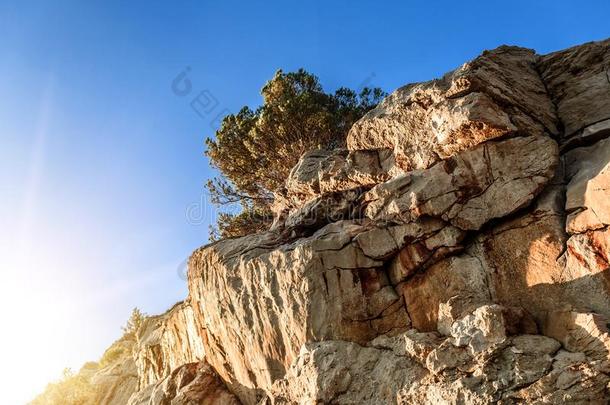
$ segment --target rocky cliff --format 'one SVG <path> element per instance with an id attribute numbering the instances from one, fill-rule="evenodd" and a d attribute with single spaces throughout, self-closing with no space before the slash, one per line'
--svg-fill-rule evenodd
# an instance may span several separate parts
<path id="1" fill-rule="evenodd" d="M 610 389 L 610 39 L 542 56 L 529 49 L 504 46 L 483 54 L 437 80 L 407 85 L 395 91 L 351 128 L 346 149 L 306 152 L 286 180 L 286 194 L 276 200 L 276 221 L 269 232 L 216 242 L 195 251 L 189 260 L 189 297 L 164 315 L 147 320 L 117 375 L 133 375 L 126 383 L 115 379 L 104 392 L 121 392 L 98 403 L 163 404 L 218 403 L 268 404 L 493 403 L 609 403 Z"/>

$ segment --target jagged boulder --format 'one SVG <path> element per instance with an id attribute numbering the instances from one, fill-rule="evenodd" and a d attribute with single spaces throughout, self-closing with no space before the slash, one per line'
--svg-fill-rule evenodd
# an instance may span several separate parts
<path id="1" fill-rule="evenodd" d="M 533 135 L 557 134 L 555 109 L 547 95 L 545 86 L 536 69 L 537 57 L 532 50 L 514 47 L 502 47 L 487 52 L 440 79 L 422 83 L 411 84 L 397 90 L 355 124 L 348 134 L 347 142 L 349 150 L 361 150 L 385 148 L 393 149 L 398 166 L 405 170 L 421 169 L 489 140 L 518 133 Z"/>
<path id="2" fill-rule="evenodd" d="M 410 331 L 394 337 L 379 337 L 365 347 L 346 341 L 328 341 L 306 344 L 284 378 L 275 382 L 269 396 L 268 404 L 316 403 L 383 404 L 414 404 L 462 403 L 475 404 L 534 402 L 547 403 L 603 403 L 607 399 L 606 386 L 610 380 L 608 376 L 591 366 L 592 359 L 581 353 L 570 353 L 560 349 L 560 343 L 554 339 L 538 335 L 520 335 L 504 338 L 500 344 L 494 337 L 491 341 L 482 338 L 481 342 L 495 342 L 483 353 L 470 353 L 468 349 L 456 346 L 451 338 L 443 339 L 436 335 Z M 494 336 L 504 335 L 507 331 L 495 323 L 496 328 L 488 330 Z M 482 325 L 484 330 L 490 325 Z"/>
<path id="3" fill-rule="evenodd" d="M 298 357 L 283 379 L 276 381 L 271 390 L 269 400 L 271 404 L 281 405 L 300 403 L 310 404 L 323 403 L 366 404 L 395 403 L 397 393 L 407 382 L 420 380 L 425 374 L 425 369 L 415 362 L 409 362 L 406 358 L 391 351 L 373 347 L 363 347 L 353 342 L 339 341 L 323 341 L 304 345 Z"/>
<path id="4" fill-rule="evenodd" d="M 289 196 L 296 197 L 297 202 L 312 196 L 339 191 L 344 191 L 360 187 L 373 186 L 389 179 L 396 171 L 393 152 L 389 149 L 352 151 L 340 149 L 335 151 L 321 150 L 314 150 L 303 155 L 290 173 L 286 183 L 286 190 Z"/>
<path id="5" fill-rule="evenodd" d="M 239 400 L 228 390 L 212 369 L 206 362 L 202 361 L 198 363 L 186 363 L 177 368 L 164 378 L 156 383 L 150 385 L 134 394 L 129 400 L 128 405 L 188 405 L 195 404 L 218 405 L 236 405 L 240 404 Z"/>
<path id="6" fill-rule="evenodd" d="M 439 218 L 463 230 L 478 230 L 484 224 L 490 220 L 508 215 L 530 203 L 553 176 L 558 160 L 558 151 L 555 142 L 548 137 L 526 137 L 497 142 L 490 142 L 458 154 L 425 170 L 411 172 L 379 185 L 364 195 L 364 201 L 366 205 L 365 216 L 378 221 L 409 222 L 421 217 L 432 217 Z"/>

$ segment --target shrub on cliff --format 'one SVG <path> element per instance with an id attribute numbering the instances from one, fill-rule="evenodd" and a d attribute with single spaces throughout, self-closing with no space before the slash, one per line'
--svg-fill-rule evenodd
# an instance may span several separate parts
<path id="1" fill-rule="evenodd" d="M 219 169 L 221 176 L 209 181 L 207 187 L 215 204 L 220 205 L 236 203 L 241 205 L 242 211 L 239 215 L 225 213 L 219 216 L 217 228 L 212 236 L 216 238 L 239 236 L 265 229 L 270 222 L 269 207 L 273 200 L 274 193 L 281 193 L 284 182 L 289 172 L 304 152 L 316 148 L 331 148 L 344 145 L 347 133 L 352 124 L 378 103 L 385 94 L 380 88 L 363 88 L 360 92 L 341 87 L 333 93 L 325 93 L 317 77 L 301 69 L 295 72 L 285 73 L 280 70 L 262 89 L 263 105 L 254 110 L 244 107 L 237 113 L 225 117 L 214 139 L 208 138 L 206 155 L 210 158 L 212 165 Z"/>
<path id="2" fill-rule="evenodd" d="M 55 405 L 59 404 L 72 405 L 86 405 L 93 404 L 96 393 L 95 387 L 91 383 L 88 374 L 81 372 L 75 374 L 70 368 L 65 368 L 62 377 L 59 381 L 47 385 L 45 392 L 41 394 L 32 401 L 29 405 Z"/>
<path id="3" fill-rule="evenodd" d="M 124 356 L 125 352 L 125 348 L 123 346 L 114 344 L 105 351 L 101 358 L 99 362 L 99 367 L 104 368 L 111 365 Z"/>

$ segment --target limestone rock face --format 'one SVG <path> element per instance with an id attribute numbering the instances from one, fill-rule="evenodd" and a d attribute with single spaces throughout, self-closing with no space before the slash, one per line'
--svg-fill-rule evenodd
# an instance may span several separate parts
<path id="1" fill-rule="evenodd" d="M 295 196 L 300 199 L 336 191 L 343 191 L 365 186 L 372 186 L 387 180 L 395 170 L 394 165 L 394 157 L 392 151 L 388 149 L 355 151 L 339 150 L 333 151 L 315 150 L 304 154 L 291 172 L 286 182 L 286 190 L 290 196 Z"/>
<path id="2" fill-rule="evenodd" d="M 289 404 L 302 403 L 307 404 L 326 403 L 364 404 L 395 403 L 397 393 L 407 382 L 420 380 L 426 373 L 424 368 L 416 362 L 409 362 L 405 357 L 392 351 L 373 347 L 363 347 L 355 343 L 343 341 L 323 341 L 304 345 L 298 357 L 283 379 L 276 381 L 272 388 L 269 402 L 273 404 Z"/>
<path id="3" fill-rule="evenodd" d="M 490 303 L 491 299 L 485 273 L 478 259 L 473 257 L 460 256 L 450 258 L 436 264 L 429 268 L 423 273 L 417 275 L 400 285 L 400 290 L 404 295 L 408 312 L 414 327 L 421 331 L 436 331 L 440 321 L 442 331 L 446 333 L 451 326 L 446 324 L 446 318 L 453 320 L 461 317 L 481 305 Z"/>
<path id="4" fill-rule="evenodd" d="M 276 219 L 270 231 L 216 242 L 196 250 L 189 259 L 188 299 L 162 316 L 150 318 L 140 331 L 128 357 L 97 375 L 104 392 L 135 404 L 240 403 L 251 405 L 332 403 L 341 404 L 425 404 L 608 403 L 610 397 L 610 75 L 610 39 L 542 56 L 527 49 L 505 46 L 489 51 L 439 79 L 398 89 L 350 129 L 346 149 L 306 152 L 291 172 L 276 203 Z"/>
<path id="5" fill-rule="evenodd" d="M 583 353 L 572 353 L 560 350 L 561 344 L 552 338 L 538 335 L 519 335 L 505 338 L 485 351 L 473 354 L 467 349 L 455 345 L 451 338 L 444 339 L 428 334 L 407 332 L 396 336 L 378 338 L 365 347 L 346 341 L 328 341 L 306 344 L 284 378 L 275 382 L 268 400 L 272 404 L 317 403 L 363 404 L 421 404 L 460 403 L 476 404 L 533 402 L 546 403 L 604 403 L 607 398 L 606 385 L 610 380 L 607 375 L 591 366 L 593 360 Z M 492 329 L 495 334 L 501 335 L 506 330 Z"/>
<path id="6" fill-rule="evenodd" d="M 573 149 L 565 154 L 565 162 L 567 169 L 566 177 L 568 181 L 566 193 L 566 204 L 565 208 L 568 213 L 566 231 L 571 234 L 575 234 L 602 229 L 610 225 L 610 201 L 608 197 L 608 186 L 610 182 L 610 138 L 598 142 L 592 146 Z"/>
<path id="7" fill-rule="evenodd" d="M 436 162 L 489 140 L 519 133 L 538 135 L 545 133 L 557 134 L 555 110 L 536 68 L 537 57 L 532 50 L 514 47 L 501 47 L 495 50 L 486 52 L 440 79 L 427 82 L 408 85 L 397 90 L 352 127 L 347 140 L 349 150 L 393 148 L 398 166 L 406 170 L 427 168 Z"/>
<path id="8" fill-rule="evenodd" d="M 189 274 L 190 293 L 194 307 L 204 326 L 207 360 L 241 397 L 256 396 L 259 389 L 269 390 L 275 380 L 283 376 L 298 354 L 303 344 L 309 341 L 341 339 L 364 343 L 378 335 L 406 329 L 410 323 L 400 296 L 396 293 L 383 269 L 383 261 L 366 255 L 362 246 L 367 244 L 361 240 L 356 241 L 355 237 L 371 228 L 370 224 L 357 224 L 352 221 L 342 221 L 324 227 L 312 235 L 289 244 L 275 245 L 269 233 L 240 239 L 223 241 L 195 252 L 191 258 Z"/>
<path id="9" fill-rule="evenodd" d="M 549 180 L 553 177 L 558 158 L 556 143 L 548 137 L 526 137 L 497 142 L 490 142 L 458 154 L 425 170 L 411 172 L 375 187 L 363 197 L 366 204 L 365 216 L 378 221 L 408 222 L 423 216 L 439 218 L 463 230 L 477 230 L 489 220 L 505 216 L 528 204 Z"/>
<path id="10" fill-rule="evenodd" d="M 543 56 L 538 60 L 538 66 L 541 76 L 549 91 L 549 95 L 556 106 L 560 121 L 564 128 L 561 138 L 563 147 L 586 142 L 592 142 L 610 135 L 610 39 L 599 42 L 593 42 Z"/>
<path id="11" fill-rule="evenodd" d="M 200 331 L 191 306 L 187 303 L 178 303 L 165 314 L 147 319 L 137 335 L 137 344 L 134 350 L 135 361 L 138 368 L 139 387 L 143 388 L 164 378 L 181 365 L 200 361 L 204 359 L 205 353 Z"/>
<path id="12" fill-rule="evenodd" d="M 544 333 L 557 339 L 568 350 L 574 352 L 582 352 L 591 358 L 595 360 L 594 366 L 607 374 L 610 373 L 610 333 L 608 329 L 608 325 L 607 318 L 594 313 L 581 313 L 570 311 L 556 311 L 549 313 L 544 324 Z"/>
<path id="13" fill-rule="evenodd" d="M 215 243 L 199 250 L 191 257 L 189 277 L 190 300 L 204 332 L 207 360 L 243 403 L 426 403 L 603 402 L 608 398 L 607 333 L 600 328 L 610 316 L 608 202 L 610 198 L 608 133 L 603 120 L 610 117 L 604 102 L 579 110 L 578 103 L 591 101 L 582 93 L 590 80 L 595 81 L 594 94 L 603 87 L 599 74 L 608 56 L 606 42 L 566 51 L 578 67 L 574 70 L 564 65 L 558 55 L 540 56 L 525 48 L 503 47 L 490 51 L 438 80 L 402 87 L 353 126 L 348 137 L 348 150 L 314 151 L 303 156 L 286 181 L 289 209 L 271 232 Z M 579 142 L 567 141 L 574 138 L 571 128 L 579 130 Z M 595 319 L 595 329 L 587 319 Z"/>
<path id="14" fill-rule="evenodd" d="M 149 405 L 234 404 L 240 404 L 239 400 L 228 390 L 223 382 L 206 362 L 201 332 L 189 302 L 179 302 L 164 314 L 145 318 L 142 325 L 137 332 L 125 334 L 108 349 L 99 363 L 87 363 L 75 376 L 80 384 L 77 398 L 82 398 L 85 404 L 124 405 Z M 54 399 L 50 401 L 45 399 L 43 394 L 40 401 L 35 400 L 32 404 L 60 404 Z"/>
<path id="15" fill-rule="evenodd" d="M 180 366 L 163 379 L 134 394 L 130 399 L 128 405 L 183 405 L 198 404 L 221 405 L 236 405 L 240 404 L 239 400 L 225 388 L 224 384 L 206 362 L 197 363 L 187 363 Z"/>
<path id="16" fill-rule="evenodd" d="M 362 197 L 367 219 L 359 221 L 344 221 L 325 226 L 310 237 L 281 245 L 268 234 L 220 242 L 196 252 L 191 259 L 189 278 L 191 299 L 202 320 L 208 348 L 207 359 L 225 380 L 236 383 L 232 388 L 243 396 L 256 396 L 259 389 L 268 391 L 275 380 L 284 375 L 305 342 L 338 339 L 364 343 L 382 334 L 403 330 L 410 325 L 409 310 L 415 327 L 430 330 L 436 329 L 436 319 L 427 324 L 417 308 L 437 308 L 440 301 L 427 302 L 423 296 L 429 294 L 413 287 L 414 282 L 406 282 L 404 291 L 391 283 L 460 250 L 465 231 L 478 229 L 489 220 L 507 215 L 529 203 L 554 174 L 558 159 L 556 143 L 548 137 L 526 137 L 488 144 L 459 154 L 450 161 L 420 172 L 407 174 L 377 186 Z M 486 298 L 464 306 L 464 311 L 481 302 L 488 302 L 489 293 L 480 277 L 471 287 Z M 461 294 L 467 285 L 459 283 L 452 289 L 433 281 L 441 294 Z M 398 253 L 402 260 L 389 274 L 384 262 Z M 461 280 L 450 267 L 444 276 L 447 282 Z M 452 262 L 460 270 L 464 267 L 463 261 Z M 474 266 L 481 266 L 476 259 L 470 259 Z M 378 227 L 390 221 L 397 225 Z M 436 274 L 432 267 L 425 275 Z M 408 304 L 405 312 L 402 294 Z M 244 333 L 244 320 L 249 326 Z"/>

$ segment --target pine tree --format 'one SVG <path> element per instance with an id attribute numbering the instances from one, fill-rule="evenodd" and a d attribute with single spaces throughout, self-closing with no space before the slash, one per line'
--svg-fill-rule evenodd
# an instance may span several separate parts
<path id="1" fill-rule="evenodd" d="M 126 337 L 135 337 L 135 336 L 139 329 L 142 325 L 147 315 L 141 312 L 139 308 L 135 307 L 132 311 L 131 315 L 126 324 L 122 329 Z"/>
<path id="2" fill-rule="evenodd" d="M 240 214 L 224 213 L 219 215 L 216 229 L 212 228 L 213 239 L 240 236 L 267 229 L 272 219 L 270 208 L 276 194 L 281 194 L 286 177 L 303 153 L 316 147 L 329 149 L 345 146 L 346 136 L 352 124 L 380 102 L 386 94 L 379 88 L 363 88 L 359 92 L 342 87 L 331 93 L 324 91 L 317 77 L 302 69 L 295 72 L 286 73 L 280 70 L 275 75 L 262 89 L 263 105 L 253 110 L 246 106 L 237 113 L 226 116 L 214 138 L 206 139 L 207 149 L 206 154 L 214 167 L 220 171 L 220 176 L 209 181 L 207 185 L 213 203 L 222 206 L 240 204 L 242 209 Z"/>

